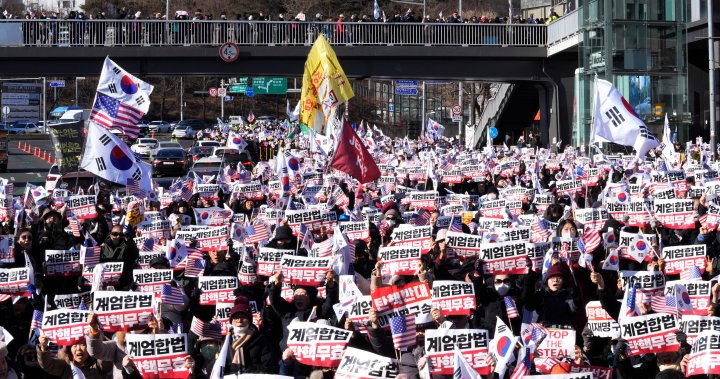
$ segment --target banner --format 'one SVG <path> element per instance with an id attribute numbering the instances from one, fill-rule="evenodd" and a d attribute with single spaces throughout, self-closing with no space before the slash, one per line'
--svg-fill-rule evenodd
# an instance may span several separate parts
<path id="1" fill-rule="evenodd" d="M 92 302 L 91 296 L 89 291 L 75 294 L 59 295 L 55 295 L 53 299 L 56 308 L 61 309 L 79 309 L 81 302 L 88 309 L 90 309 Z"/>
<path id="2" fill-rule="evenodd" d="M 685 374 L 689 377 L 697 375 L 720 374 L 720 336 L 714 331 L 703 331 L 698 337 L 692 345 L 692 349 L 689 355 L 690 356 Z"/>
<path id="3" fill-rule="evenodd" d="M 50 124 L 47 129 L 49 133 L 55 150 L 55 154 L 58 168 L 61 174 L 79 171 L 79 166 L 84 144 L 85 138 L 83 131 L 84 129 L 84 120 L 70 123 Z"/>
<path id="4" fill-rule="evenodd" d="M 78 275 L 82 273 L 82 267 L 80 261 L 80 250 L 71 249 L 69 250 L 45 250 L 46 275 L 51 277 L 68 276 Z"/>
<path id="5" fill-rule="evenodd" d="M 27 267 L 20 267 L 22 268 L 0 269 L 0 293 L 3 294 L 25 296 L 27 292 L 29 280 L 29 271 Z"/>
<path id="6" fill-rule="evenodd" d="M 429 211 L 435 210 L 437 207 L 437 199 L 439 195 L 437 191 L 424 191 L 422 192 L 417 191 L 409 193 L 410 203 L 414 210 L 425 209 Z"/>
<path id="7" fill-rule="evenodd" d="M 692 229 L 695 227 L 694 212 L 694 200 L 692 199 L 683 200 L 677 199 L 671 200 L 655 200 L 653 207 L 656 219 L 666 227 L 673 229 Z"/>
<path id="8" fill-rule="evenodd" d="M 200 198 L 209 198 L 213 200 L 218 200 L 218 192 L 220 188 L 218 184 L 195 184 L 194 189 Z"/>
<path id="9" fill-rule="evenodd" d="M 452 253 L 462 257 L 477 257 L 481 250 L 481 246 L 483 245 L 483 238 L 480 236 L 461 233 L 453 232 L 449 231 L 446 236 L 446 240 L 448 253 Z"/>
<path id="10" fill-rule="evenodd" d="M 685 172 L 681 170 L 675 170 L 664 173 L 656 171 L 652 172 L 651 176 L 654 183 L 666 183 L 671 185 L 676 192 L 679 197 L 684 197 L 688 189 Z"/>
<path id="11" fill-rule="evenodd" d="M 593 336 L 605 338 L 606 337 L 616 339 L 620 337 L 620 326 L 605 310 L 601 305 L 599 301 L 590 301 L 585 306 L 587 318 L 588 318 L 587 324 L 587 328 L 592 331 Z"/>
<path id="12" fill-rule="evenodd" d="M 331 258 L 316 258 L 291 255 L 286 254 L 281 257 L 280 265 L 282 272 L 284 282 L 296 285 L 318 286 L 324 280 L 331 263 Z"/>
<path id="13" fill-rule="evenodd" d="M 378 262 L 382 263 L 380 268 L 381 276 L 404 275 L 414 275 L 418 272 L 421 262 L 421 252 L 420 248 L 408 247 L 396 247 L 381 247 L 378 253 Z"/>
<path id="14" fill-rule="evenodd" d="M 496 228 L 492 231 L 490 231 L 483 233 L 483 237 L 489 242 L 507 242 L 520 241 L 524 242 L 530 240 L 532 231 L 529 227 L 515 227 L 513 228 Z"/>
<path id="15" fill-rule="evenodd" d="M 348 347 L 345 352 L 337 369 L 335 375 L 335 379 L 395 379 L 399 373 L 399 367 L 398 362 L 394 359 L 375 354 L 364 350 Z"/>
<path id="16" fill-rule="evenodd" d="M 685 333 L 688 344 L 693 345 L 694 342 L 700 334 L 706 331 L 711 331 L 716 334 L 720 334 L 720 317 L 709 316 L 705 315 L 683 315 L 681 320 L 679 322 L 679 328 L 681 332 Z M 705 309 L 705 314 L 707 314 L 707 309 Z"/>
<path id="17" fill-rule="evenodd" d="M 666 284 L 664 294 L 667 296 L 675 296 L 675 284 L 684 285 L 690 298 L 690 302 L 696 315 L 707 315 L 707 310 L 710 305 L 711 293 L 713 282 L 698 280 L 678 280 L 676 281 L 668 281 Z"/>
<path id="18" fill-rule="evenodd" d="M 650 204 L 647 199 L 639 198 L 632 198 L 627 204 L 627 213 L 628 219 L 627 226 L 633 226 L 642 227 L 650 223 L 651 218 L 650 209 Z M 621 215 L 620 220 L 622 220 L 624 215 Z"/>
<path id="19" fill-rule="evenodd" d="M 159 299 L 164 284 L 170 284 L 173 278 L 173 269 L 134 269 L 133 272 L 134 282 L 138 285 L 141 292 L 154 292 Z"/>
<path id="20" fill-rule="evenodd" d="M 338 225 L 341 231 L 347 238 L 350 243 L 356 240 L 362 240 L 368 242 L 370 237 L 369 232 L 369 225 L 368 221 L 349 221 L 345 222 L 339 222 Z"/>
<path id="21" fill-rule="evenodd" d="M 352 336 L 352 332 L 327 325 L 323 325 L 312 322 L 302 322 L 296 321 L 290 323 L 287 327 L 288 331 L 287 346 L 293 350 L 295 358 L 298 362 L 309 366 L 332 367 L 337 367 L 340 363 L 346 347 Z"/>
<path id="22" fill-rule="evenodd" d="M 411 227 L 395 228 L 392 233 L 391 238 L 394 243 L 393 246 L 400 247 L 407 247 L 420 248 L 421 254 L 427 254 L 432 248 L 432 226 L 421 226 L 417 227 Z"/>
<path id="23" fill-rule="evenodd" d="M 495 243 L 485 244 L 481 247 L 480 254 L 480 258 L 483 262 L 484 273 L 496 275 L 506 274 L 508 275 L 527 274 L 528 270 L 527 263 L 527 254 L 525 248 L 525 242 L 507 242 L 505 243 Z"/>
<path id="24" fill-rule="evenodd" d="M 204 305 L 214 305 L 218 302 L 227 302 L 235 300 L 234 290 L 238 287 L 238 278 L 234 276 L 202 276 L 198 278 L 198 286 L 201 291 L 199 304 Z"/>
<path id="25" fill-rule="evenodd" d="M 537 348 L 536 352 L 539 356 L 546 357 L 574 357 L 575 351 L 575 345 L 576 331 L 572 329 L 550 328 L 545 328 L 547 335 Z"/>
<path id="26" fill-rule="evenodd" d="M 187 334 L 132 334 L 128 333 L 126 336 L 126 344 L 127 354 L 132 357 L 134 363 L 142 377 L 146 379 L 155 378 L 168 378 L 183 379 L 188 377 L 189 372 L 185 366 L 185 358 L 188 354 Z"/>
<path id="27" fill-rule="evenodd" d="M 680 345 L 676 340 L 677 324 L 675 317 L 669 314 L 661 313 L 647 315 L 621 318 L 620 322 L 621 330 L 621 337 L 627 341 L 628 345 L 628 355 L 632 356 L 644 354 L 654 354 L 664 352 L 673 352 L 677 351 Z"/>
<path id="28" fill-rule="evenodd" d="M 261 183 L 254 182 L 247 184 L 234 183 L 234 189 L 238 194 L 239 199 L 252 200 L 257 200 L 255 201 L 263 200 L 264 196 Z"/>
<path id="29" fill-rule="evenodd" d="M 505 212 L 504 210 L 506 206 L 506 200 L 501 199 L 499 200 L 486 201 L 482 203 L 481 212 L 483 217 L 493 218 L 497 219 L 501 219 L 505 217 Z"/>
<path id="30" fill-rule="evenodd" d="M 665 261 L 664 271 L 666 275 L 672 275 L 679 274 L 692 267 L 698 267 L 701 273 L 705 272 L 706 245 L 702 244 L 695 245 L 664 247 L 662 250 L 662 254 Z"/>
<path id="31" fill-rule="evenodd" d="M 126 291 L 94 291 L 93 309 L 98 317 L 98 321 L 103 331 L 110 332 L 139 329 L 145 329 L 153 316 L 154 308 L 154 295 L 146 293 Z"/>
<path id="32" fill-rule="evenodd" d="M 89 331 L 90 327 L 87 321 L 89 311 L 85 311 L 70 309 L 59 309 L 57 310 L 51 310 L 43 312 L 42 327 L 42 333 L 46 335 L 50 341 L 61 346 L 68 346 L 85 341 L 85 334 Z"/>
<path id="33" fill-rule="evenodd" d="M 118 284 L 123 272 L 124 266 L 124 262 L 107 262 L 102 264 L 103 266 L 102 275 L 102 284 L 105 286 L 114 286 Z"/>
<path id="34" fill-rule="evenodd" d="M 537 272 L 542 272 L 543 262 L 544 258 L 547 252 L 552 246 L 552 242 L 542 242 L 534 243 L 526 242 L 525 246 L 528 258 L 529 258 L 532 265 L 532 269 Z"/>
<path id="35" fill-rule="evenodd" d="M 432 320 L 429 315 L 432 305 L 431 291 L 427 283 L 421 282 L 417 282 L 398 286 L 389 286 L 377 288 L 371 293 L 372 303 L 373 308 L 377 310 L 379 319 L 384 318 L 382 324 L 389 328 L 389 318 L 401 315 L 411 314 L 416 316 L 416 325 Z"/>
<path id="36" fill-rule="evenodd" d="M 184 240 L 187 244 L 194 238 L 198 241 L 198 246 L 202 251 L 207 252 L 211 250 L 227 250 L 228 228 L 227 226 L 218 226 L 216 227 L 209 227 L 198 230 L 181 230 L 176 233 L 176 239 Z"/>
<path id="37" fill-rule="evenodd" d="M 575 221 L 576 221 L 584 225 L 585 228 L 589 228 L 599 230 L 601 230 L 604 224 L 609 218 L 609 214 L 607 210 L 603 208 L 588 208 L 584 209 L 575 209 Z"/>
<path id="38" fill-rule="evenodd" d="M 573 196 L 575 192 L 578 192 L 582 190 L 583 184 L 583 180 L 558 180 L 556 184 L 557 193 L 561 195 L 566 195 Z"/>
<path id="39" fill-rule="evenodd" d="M 144 221 L 137 225 L 138 230 L 140 230 L 143 237 L 150 238 L 160 239 L 161 238 L 170 239 L 170 233 L 171 225 L 170 221 L 166 220 L 156 220 L 152 221 Z"/>
<path id="40" fill-rule="evenodd" d="M 284 255 L 290 255 L 295 253 L 295 250 L 285 249 L 279 249 L 263 247 L 260 247 L 257 257 L 257 275 L 266 276 L 271 276 L 281 269 L 281 260 Z"/>
<path id="41" fill-rule="evenodd" d="M 81 223 L 86 219 L 92 219 L 97 217 L 96 206 L 97 195 L 75 195 L 65 199 L 66 211 L 65 217 L 76 217 Z"/>
<path id="42" fill-rule="evenodd" d="M 486 357 L 488 353 L 489 336 L 487 330 L 481 329 L 455 329 L 444 328 L 440 329 L 428 329 L 425 333 L 425 351 L 427 355 L 427 361 L 430 366 L 430 373 L 436 375 L 449 375 L 453 374 L 454 368 L 454 361 L 453 356 L 455 350 L 459 351 L 471 366 L 481 375 L 486 375 L 490 373 L 489 366 L 486 365 Z"/>
<path id="43" fill-rule="evenodd" d="M 439 309 L 443 315 L 470 315 L 476 307 L 476 302 L 474 285 L 463 281 L 443 280 L 434 280 L 432 287 L 432 299 L 433 307 Z"/>
<path id="44" fill-rule="evenodd" d="M 288 220 L 288 224 L 292 229 L 294 234 L 297 236 L 301 224 L 305 224 L 309 230 L 315 230 L 320 229 L 322 222 L 321 210 L 316 209 L 314 210 L 285 210 L 285 216 Z"/>
<path id="45" fill-rule="evenodd" d="M 656 271 L 621 271 L 622 288 L 626 290 L 630 289 L 633 285 L 637 286 L 636 297 L 636 304 L 646 303 L 649 302 L 649 297 L 655 295 L 662 295 L 666 286 L 665 276 L 662 272 Z M 644 300 L 648 297 L 648 301 Z"/>

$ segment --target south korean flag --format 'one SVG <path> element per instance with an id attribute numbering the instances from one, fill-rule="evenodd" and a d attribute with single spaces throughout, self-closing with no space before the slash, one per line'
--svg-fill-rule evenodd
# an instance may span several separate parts
<path id="1" fill-rule="evenodd" d="M 102 178 L 125 186 L 129 179 L 137 180 L 139 187 L 147 193 L 152 190 L 151 173 L 152 167 L 138 158 L 134 154 L 126 144 L 108 130 L 91 122 L 89 125 L 86 146 L 80 167 Z"/>
<path id="2" fill-rule="evenodd" d="M 108 57 L 106 57 L 98 85 L 97 92 L 98 92 L 117 100 L 126 105 L 145 113 L 149 110 L 150 101 L 149 97 L 155 87 L 145 82 L 130 74 L 119 66 Z"/>

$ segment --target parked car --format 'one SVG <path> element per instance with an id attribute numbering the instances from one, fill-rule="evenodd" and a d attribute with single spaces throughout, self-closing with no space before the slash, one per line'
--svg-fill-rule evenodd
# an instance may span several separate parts
<path id="1" fill-rule="evenodd" d="M 25 121 L 15 121 L 8 130 L 9 134 L 24 134 L 37 133 L 41 133 L 41 129 L 36 123 Z"/>
<path id="2" fill-rule="evenodd" d="M 81 188 L 85 191 L 91 186 L 95 184 L 96 180 L 97 180 L 95 175 L 86 171 L 82 170 L 78 172 L 73 172 L 65 174 L 57 179 L 55 188 L 60 189 L 65 189 L 76 193 L 79 188 Z"/>
<path id="3" fill-rule="evenodd" d="M 62 176 L 59 170 L 59 167 L 55 164 L 53 164 L 50 168 L 46 178 L 45 186 L 44 186 L 47 191 L 53 191 L 56 187 L 58 179 Z"/>
<path id="4" fill-rule="evenodd" d="M 144 136 L 148 135 L 149 131 L 149 125 L 144 121 L 140 121 L 137 125 L 139 128 L 139 136 Z"/>
<path id="5" fill-rule="evenodd" d="M 221 159 L 226 164 L 230 164 L 234 167 L 241 160 L 240 153 L 239 149 L 231 147 L 216 147 L 213 151 L 212 157 L 216 157 Z"/>
<path id="6" fill-rule="evenodd" d="M 155 155 L 159 150 L 164 149 L 183 149 L 181 145 L 180 144 L 176 142 L 166 141 L 160 141 L 155 148 L 150 151 L 149 156 L 150 160 L 154 159 Z"/>
<path id="7" fill-rule="evenodd" d="M 149 125 L 149 130 L 150 132 L 161 133 L 166 133 L 170 132 L 171 128 L 171 124 L 166 121 L 152 121 Z"/>
<path id="8" fill-rule="evenodd" d="M 168 174 L 181 176 L 185 174 L 186 168 L 186 156 L 185 151 L 181 148 L 161 148 L 154 153 L 152 163 L 153 175 L 161 175 Z"/>
<path id="9" fill-rule="evenodd" d="M 146 159 L 150 158 L 151 151 L 158 147 L 158 143 L 159 143 L 157 139 L 149 138 L 139 138 L 136 143 L 131 146 L 131 150 L 135 153 L 140 154 L 141 158 Z"/>

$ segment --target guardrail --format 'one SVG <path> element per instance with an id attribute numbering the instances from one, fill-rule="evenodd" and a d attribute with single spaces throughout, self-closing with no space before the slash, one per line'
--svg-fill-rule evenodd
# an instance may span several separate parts
<path id="1" fill-rule="evenodd" d="M 547 26 L 547 46 L 552 46 L 561 43 L 569 38 L 579 34 L 579 10 L 575 10 L 564 15 Z"/>
<path id="2" fill-rule="evenodd" d="M 515 85 L 508 83 L 497 83 L 495 87 L 495 91 L 489 99 L 485 102 L 474 138 L 474 146 L 478 146 L 479 143 L 483 142 L 483 138 L 486 138 L 487 128 L 490 127 L 490 122 L 493 118 L 497 118 L 504 107 Z"/>
<path id="3" fill-rule="evenodd" d="M 242 45 L 273 46 L 310 46 L 319 34 L 323 33 L 332 45 L 439 46 L 545 46 L 547 41 L 547 27 L 543 25 L 517 24 L 487 24 L 399 23 L 301 22 L 253 21 L 99 20 L 1 20 L 0 25 L 0 46 L 57 46 L 61 47 L 80 46 L 218 46 L 226 41 Z"/>

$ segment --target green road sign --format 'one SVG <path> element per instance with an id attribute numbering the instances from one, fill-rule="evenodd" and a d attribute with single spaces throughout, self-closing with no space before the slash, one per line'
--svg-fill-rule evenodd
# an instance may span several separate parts
<path id="1" fill-rule="evenodd" d="M 263 95 L 267 94 L 276 95 L 283 95 L 287 93 L 287 78 L 276 78 L 256 77 L 252 79 L 252 91 L 254 95 Z M 238 78 L 238 84 L 233 84 L 228 87 L 227 93 L 231 95 L 244 95 L 247 93 L 248 83 L 248 77 L 243 78 Z"/>

